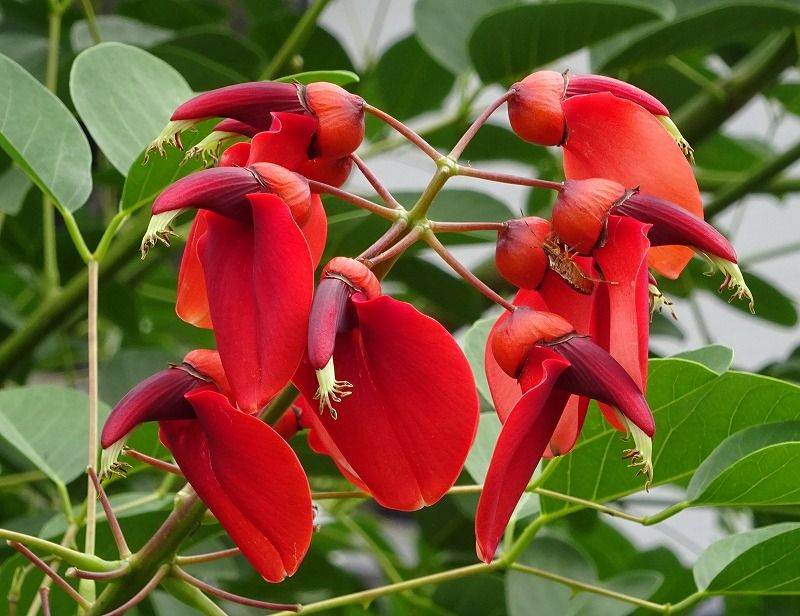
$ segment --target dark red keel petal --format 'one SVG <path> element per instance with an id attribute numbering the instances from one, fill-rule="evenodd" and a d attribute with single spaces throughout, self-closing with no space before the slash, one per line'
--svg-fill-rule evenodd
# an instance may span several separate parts
<path id="1" fill-rule="evenodd" d="M 276 581 L 295 572 L 309 545 L 313 526 L 313 516 L 310 490 L 306 476 L 293 450 L 277 432 L 259 420 L 234 409 L 223 395 L 209 390 L 188 395 L 187 399 L 195 410 L 207 442 L 210 461 L 215 477 L 238 510 L 255 526 L 279 554 L 284 572 L 268 580 Z"/>
<path id="2" fill-rule="evenodd" d="M 326 410 L 319 419 L 343 458 L 381 505 L 400 510 L 414 510 L 437 500 L 455 483 L 477 430 L 478 402 L 473 378 L 465 357 L 449 333 L 436 321 L 422 314 L 409 304 L 384 296 L 364 301 L 356 296 L 352 300 L 357 312 L 359 326 L 337 337 L 334 355 L 336 378 L 352 383 L 351 394 L 335 404 L 338 418 L 334 420 Z M 306 399 L 311 400 L 318 386 L 313 370 L 305 361 L 294 380 Z"/>
<path id="3" fill-rule="evenodd" d="M 618 98 L 607 92 L 570 97 L 563 104 L 567 127 L 567 139 L 563 146 L 565 175 L 571 179 L 602 178 L 616 181 L 628 188 L 639 186 L 643 192 L 674 203 L 702 219 L 703 214 L 701 198 L 694 175 L 680 148 L 655 117 L 636 103 Z M 652 248 L 650 255 L 650 265 L 660 273 L 671 278 L 676 278 L 693 254 L 690 249 L 679 247 L 665 247 Z"/>
<path id="4" fill-rule="evenodd" d="M 568 367 L 570 362 L 549 349 L 534 348 L 523 370 L 523 387 L 526 391 L 509 414 L 501 430 L 487 473 L 476 512 L 476 545 L 478 557 L 487 563 L 492 560 L 503 533 L 519 500 L 531 478 L 555 429 L 570 393 L 553 388 L 559 376 Z M 538 381 L 532 382 L 526 374 L 528 364 L 535 365 Z"/>
<path id="5" fill-rule="evenodd" d="M 207 232 L 200 242 L 199 251 L 203 264 L 210 309 L 219 353 L 238 405 L 247 412 L 255 413 L 290 380 L 304 354 L 308 318 L 313 290 L 313 269 L 308 247 L 286 204 L 273 195 L 259 195 L 253 204 L 253 226 L 210 214 Z"/>
<path id="6" fill-rule="evenodd" d="M 178 276 L 176 310 L 177 315 L 184 321 L 198 327 L 211 329 L 212 325 L 210 317 L 203 267 L 198 252 L 198 242 L 207 230 L 206 212 L 200 210 L 197 214 L 190 230 L 182 258 Z"/>

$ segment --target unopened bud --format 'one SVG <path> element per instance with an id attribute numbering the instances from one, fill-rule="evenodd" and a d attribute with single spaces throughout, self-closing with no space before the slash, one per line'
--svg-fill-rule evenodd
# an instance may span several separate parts
<path id="1" fill-rule="evenodd" d="M 518 306 L 514 311 L 510 313 L 494 331 L 491 338 L 491 346 L 494 357 L 499 365 L 508 375 L 517 378 L 531 349 L 538 344 L 551 342 L 565 337 L 575 332 L 575 328 L 562 317 L 554 313 L 542 311 L 537 311 L 525 306 Z"/>
<path id="2" fill-rule="evenodd" d="M 499 272 L 505 279 L 519 288 L 530 289 L 536 289 L 541 282 L 548 268 L 548 259 L 542 247 L 551 230 L 551 225 L 547 220 L 534 216 L 508 221 L 498 234 L 495 257 L 497 268 Z"/>
<path id="3" fill-rule="evenodd" d="M 319 123 L 314 144 L 315 154 L 328 158 L 339 158 L 349 155 L 357 149 L 364 137 L 364 122 L 363 99 L 334 84 L 318 81 L 305 87 L 304 98 L 309 110 L 315 115 Z"/>
<path id="4" fill-rule="evenodd" d="M 580 180 L 566 180 L 554 204 L 552 216 L 553 230 L 560 240 L 580 254 L 590 254 L 603 233 L 608 215 L 612 207 L 627 195 L 625 187 L 614 181 L 598 178 Z"/>
<path id="5" fill-rule="evenodd" d="M 563 75 L 555 71 L 538 71 L 512 85 L 512 94 L 508 101 L 508 113 L 512 129 L 518 136 L 526 141 L 541 145 L 556 146 L 563 142 L 565 130 L 565 123 L 562 105 L 565 94 L 565 80 Z"/>

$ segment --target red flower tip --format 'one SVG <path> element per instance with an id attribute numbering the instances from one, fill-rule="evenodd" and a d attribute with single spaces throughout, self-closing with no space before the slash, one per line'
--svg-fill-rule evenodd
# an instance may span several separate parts
<path id="1" fill-rule="evenodd" d="M 187 208 L 206 209 L 238 221 L 247 222 L 251 220 L 251 213 L 245 196 L 250 193 L 269 192 L 269 186 L 257 175 L 247 169 L 235 167 L 220 167 L 198 171 L 175 182 L 162 191 L 153 204 L 152 211 L 153 216 L 166 212 Z"/>
<path id="2" fill-rule="evenodd" d="M 210 380 L 192 367 L 184 364 L 180 366 L 173 366 L 149 377 L 132 388 L 114 407 L 103 426 L 101 437 L 101 447 L 107 448 L 124 438 L 132 430 L 141 423 L 158 420 L 175 419 L 185 419 L 194 417 L 194 412 L 184 399 L 184 394 L 196 388 L 209 385 Z"/>
<path id="3" fill-rule="evenodd" d="M 536 71 L 522 80 L 512 85 L 512 94 L 508 101 L 508 113 L 512 129 L 523 140 L 537 144 L 555 146 L 563 141 L 565 130 L 565 121 L 561 104 L 565 94 L 565 79 L 561 73 L 554 71 Z"/>
<path id="4" fill-rule="evenodd" d="M 733 263 L 738 262 L 734 247 L 713 226 L 684 209 L 668 201 L 638 191 L 614 207 L 613 214 L 627 216 L 651 225 L 647 235 L 652 246 L 669 245 L 680 245 L 689 246 L 705 253 L 719 257 Z"/>
<path id="5" fill-rule="evenodd" d="M 218 132 L 235 133 L 247 137 L 252 137 L 259 132 L 259 128 L 240 121 L 228 118 L 220 122 L 214 127 L 213 131 Z"/>
<path id="6" fill-rule="evenodd" d="M 659 116 L 669 116 L 669 110 L 656 98 L 647 92 L 626 82 L 609 77 L 597 75 L 580 75 L 566 74 L 567 83 L 566 96 L 568 97 L 599 92 L 608 92 L 617 97 L 631 101 L 639 105 L 654 115 Z"/>
<path id="7" fill-rule="evenodd" d="M 249 165 L 267 184 L 273 193 L 288 205 L 294 219 L 299 225 L 303 225 L 308 219 L 311 213 L 310 190 L 307 181 L 299 175 L 279 165 L 271 163 L 256 162 Z"/>
<path id="8" fill-rule="evenodd" d="M 218 166 L 223 167 L 245 167 L 249 158 L 250 148 L 250 144 L 247 142 L 239 142 L 228 147 L 220 156 Z"/>
<path id="9" fill-rule="evenodd" d="M 319 122 L 314 148 L 317 155 L 328 158 L 339 158 L 348 155 L 356 150 L 363 140 L 365 130 L 362 98 L 351 94 L 337 85 L 318 81 L 305 87 L 303 94 L 307 107 L 317 118 Z"/>
<path id="10" fill-rule="evenodd" d="M 231 118 L 258 128 L 260 124 L 269 123 L 269 113 L 275 111 L 286 111 L 301 114 L 304 110 L 298 95 L 298 89 L 295 84 L 279 82 L 248 82 L 215 89 L 198 95 L 178 107 L 171 117 L 171 121 L 194 120 L 215 117 Z"/>
<path id="11" fill-rule="evenodd" d="M 318 157 L 303 163 L 298 167 L 297 171 L 306 178 L 338 187 L 342 185 L 348 178 L 352 169 L 353 161 L 349 156 L 338 158 L 328 158 Z"/>
<path id="12" fill-rule="evenodd" d="M 614 181 L 596 178 L 581 180 L 566 180 L 554 204 L 552 216 L 553 229 L 558 238 L 580 254 L 589 254 L 600 240 L 610 209 L 626 195 L 625 187 Z"/>
<path id="13" fill-rule="evenodd" d="M 183 364 L 197 372 L 202 378 L 212 381 L 215 386 L 225 395 L 229 395 L 230 391 L 230 387 L 221 362 L 218 351 L 206 349 L 198 349 L 189 352 L 183 359 Z"/>
<path id="14" fill-rule="evenodd" d="M 517 377 L 529 353 L 534 346 L 541 343 L 547 343 L 557 340 L 575 332 L 574 327 L 562 317 L 554 313 L 534 310 L 525 306 L 518 306 L 515 311 L 511 313 L 498 326 L 493 333 L 491 341 L 493 354 L 500 367 L 510 376 Z"/>
<path id="15" fill-rule="evenodd" d="M 372 299 L 381 295 L 381 291 L 380 282 L 371 270 L 363 263 L 357 260 L 345 257 L 334 257 L 323 269 L 321 278 L 332 277 L 336 277 L 341 279 L 348 283 L 356 291 L 363 293 L 367 299 Z"/>
<path id="16" fill-rule="evenodd" d="M 551 231 L 550 221 L 534 216 L 508 221 L 498 234 L 495 257 L 497 267 L 500 274 L 508 281 L 520 288 L 531 289 L 537 288 L 541 282 L 548 267 L 548 259 L 542 246 Z"/>

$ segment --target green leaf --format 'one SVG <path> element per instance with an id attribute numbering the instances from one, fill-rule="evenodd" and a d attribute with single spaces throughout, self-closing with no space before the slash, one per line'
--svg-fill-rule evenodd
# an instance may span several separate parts
<path id="1" fill-rule="evenodd" d="M 308 84 L 323 81 L 335 84 L 341 86 L 359 82 L 361 78 L 355 73 L 348 70 L 317 70 L 297 73 L 276 79 L 276 81 L 287 82 L 298 82 L 302 84 Z"/>
<path id="2" fill-rule="evenodd" d="M 143 153 L 135 159 L 126 175 L 126 180 L 124 185 L 120 202 L 120 209 L 132 212 L 142 207 L 150 205 L 164 188 L 176 180 L 202 168 L 202 161 L 196 157 L 185 162 L 183 152 L 167 146 L 165 156 L 161 156 L 156 153 L 151 154 L 145 164 L 145 157 Z M 213 120 L 198 125 L 195 131 L 182 135 L 181 142 L 187 149 L 199 142 L 217 121 Z"/>
<path id="3" fill-rule="evenodd" d="M 472 62 L 482 80 L 486 83 L 496 82 L 509 83 L 545 64 L 632 27 L 659 17 L 658 4 L 632 0 L 612 2 L 607 0 L 574 0 L 554 3 L 534 4 L 508 8 L 496 12 L 480 21 L 469 40 L 469 49 Z"/>
<path id="4" fill-rule="evenodd" d="M 43 36 L 18 32 L 2 32 L 0 36 L 0 54 L 4 54 L 19 64 L 34 76 L 39 82 L 44 82 L 46 70 L 48 47 L 48 39 Z"/>
<path id="5" fill-rule="evenodd" d="M 428 55 L 412 35 L 397 42 L 383 54 L 376 69 L 378 87 L 385 111 L 401 120 L 415 116 L 427 111 L 439 108 L 445 96 L 449 93 L 454 81 L 454 76 Z"/>
<path id="6" fill-rule="evenodd" d="M 660 586 L 663 580 L 662 575 L 655 571 L 641 570 L 639 571 L 628 571 L 602 581 L 601 586 L 608 590 L 643 599 L 648 599 Z M 629 603 L 607 597 L 584 593 L 576 598 L 571 610 L 566 613 L 570 616 L 594 616 L 598 614 L 605 616 L 625 616 L 636 610 L 636 606 Z"/>
<path id="7" fill-rule="evenodd" d="M 17 214 L 21 209 L 26 196 L 32 185 L 31 181 L 26 174 L 15 165 L 13 165 L 0 174 L 0 212 L 12 215 Z"/>
<path id="8" fill-rule="evenodd" d="M 468 39 L 475 26 L 483 16 L 498 9 L 511 5 L 520 4 L 519 0 L 471 0 L 467 2 L 460 0 L 417 0 L 414 10 L 415 34 L 423 48 L 441 65 L 456 75 L 471 68 L 468 50 Z"/>
<path id="9" fill-rule="evenodd" d="M 800 493 L 793 470 L 800 461 L 800 421 L 756 425 L 736 433 L 724 440 L 700 466 L 694 474 L 687 490 L 687 498 L 694 504 L 739 505 L 761 505 L 800 504 Z"/>
<path id="10" fill-rule="evenodd" d="M 42 191 L 67 210 L 74 211 L 83 205 L 91 192 L 91 153 L 88 142 L 79 124 L 62 102 L 19 65 L 5 56 L 0 56 L 0 83 L 14 85 L 0 88 L 0 145 Z"/>
<path id="11" fill-rule="evenodd" d="M 800 24 L 800 7 L 793 3 L 770 0 L 740 1 L 732 2 L 682 3 L 686 10 L 680 11 L 676 18 L 666 22 L 648 24 L 616 38 L 601 49 L 597 49 L 593 59 L 598 70 L 606 71 L 639 64 L 692 49 L 711 49 L 724 43 L 746 39 L 756 34 L 766 33 Z"/>
<path id="12" fill-rule="evenodd" d="M 70 90 L 73 102 L 92 136 L 114 167 L 124 176 L 142 151 L 164 128 L 175 108 L 192 96 L 191 90 L 181 75 L 166 63 L 141 49 L 119 43 L 104 43 L 90 48 L 80 54 L 73 64 L 70 80 Z"/>
<path id="13" fill-rule="evenodd" d="M 145 48 L 167 40 L 174 36 L 173 31 L 120 15 L 97 15 L 96 21 L 102 41 L 123 43 Z M 86 20 L 80 20 L 74 23 L 70 31 L 70 40 L 73 51 L 77 53 L 95 45 Z"/>
<path id="14" fill-rule="evenodd" d="M 672 357 L 696 362 L 705 366 L 718 374 L 726 372 L 730 367 L 733 360 L 734 353 L 732 348 L 719 344 L 713 344 L 698 349 L 681 352 Z"/>
<path id="15" fill-rule="evenodd" d="M 654 460 L 654 484 L 676 483 L 683 486 L 700 465 L 725 438 L 747 427 L 770 421 L 800 420 L 800 387 L 759 375 L 735 372 L 718 375 L 700 364 L 679 359 L 651 359 L 647 397 L 653 412 L 657 429 L 653 442 Z M 644 489 L 643 481 L 619 459 L 625 446 L 620 434 L 606 424 L 595 407 L 589 410 L 581 436 L 573 451 L 568 454 L 544 486 L 550 489 L 601 502 L 612 500 Z M 570 506 L 548 499 L 542 499 L 543 510 L 560 511 Z"/>
<path id="16" fill-rule="evenodd" d="M 724 538 L 712 544 L 701 554 L 694 567 L 694 576 L 698 589 L 713 594 L 759 593 L 764 594 L 800 594 L 800 577 L 797 573 L 800 569 L 800 523 L 782 523 L 741 533 Z"/>
<path id="17" fill-rule="evenodd" d="M 88 397 L 80 391 L 52 386 L 31 386 L 0 391 L 0 438 L 5 441 L 4 448 L 9 448 L 56 482 L 68 483 L 84 473 L 87 463 Z M 100 405 L 99 412 L 102 421 L 110 410 L 106 405 Z"/>
<path id="18" fill-rule="evenodd" d="M 157 349 L 146 349 L 124 348 L 111 359 L 101 364 L 100 373 L 99 395 L 101 399 L 111 404 L 115 404 L 134 386 L 153 374 L 167 368 L 169 362 L 175 362 L 181 359 L 163 350 Z"/>
<path id="19" fill-rule="evenodd" d="M 496 316 L 477 320 L 464 335 L 462 347 L 467 358 L 473 373 L 478 391 L 484 400 L 490 405 L 492 404 L 492 399 L 485 371 L 484 351 L 490 331 L 496 321 Z"/>

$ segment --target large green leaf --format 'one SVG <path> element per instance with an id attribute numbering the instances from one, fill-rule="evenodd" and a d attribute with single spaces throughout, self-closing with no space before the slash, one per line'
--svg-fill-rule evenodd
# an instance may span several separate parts
<path id="1" fill-rule="evenodd" d="M 733 350 L 729 347 L 719 344 L 714 344 L 696 349 L 676 354 L 672 357 L 693 361 L 701 364 L 713 371 L 719 374 L 726 372 L 730 367 L 734 356 Z"/>
<path id="2" fill-rule="evenodd" d="M 397 42 L 384 53 L 379 62 L 376 70 L 379 90 L 383 103 L 382 107 L 388 112 L 402 120 L 440 107 L 443 99 L 449 92 L 454 81 L 453 75 L 432 59 L 420 45 L 416 38 L 411 36 Z"/>
<path id="3" fill-rule="evenodd" d="M 91 153 L 88 142 L 78 123 L 62 102 L 19 65 L 7 57 L 0 55 L 0 83 L 6 84 L 0 91 L 0 145 L 41 190 L 66 209 L 72 212 L 82 206 L 88 197 L 92 187 L 91 166 Z"/>
<path id="4" fill-rule="evenodd" d="M 70 77 L 70 92 L 75 106 L 93 138 L 114 167 L 124 176 L 142 151 L 162 130 L 176 107 L 192 96 L 192 91 L 182 76 L 165 62 L 138 48 L 118 43 L 105 43 L 89 48 L 75 59 Z"/>
<path id="5" fill-rule="evenodd" d="M 5 442 L 4 449 L 9 448 L 29 463 L 43 472 L 53 481 L 67 483 L 84 473 L 87 463 L 88 397 L 83 393 L 75 390 L 52 386 L 31 386 L 0 391 L 0 438 Z M 107 406 L 101 405 L 99 411 L 102 420 L 110 410 Z"/>
<path id="6" fill-rule="evenodd" d="M 781 523 L 726 537 L 712 544 L 701 554 L 694 567 L 694 576 L 698 589 L 714 594 L 758 593 L 763 594 L 800 594 L 800 523 Z"/>
<path id="7" fill-rule="evenodd" d="M 31 187 L 31 182 L 27 175 L 14 164 L 0 174 L 0 212 L 12 215 L 17 214 L 20 210 L 27 194 Z"/>
<path id="8" fill-rule="evenodd" d="M 467 2 L 460 0 L 417 0 L 414 9 L 415 34 L 423 48 L 440 64 L 456 75 L 471 68 L 467 44 L 470 35 L 480 18 L 491 12 L 509 5 L 519 4 L 521 0 L 471 0 Z"/>
<path id="9" fill-rule="evenodd" d="M 800 387 L 764 376 L 735 372 L 719 375 L 697 363 L 679 359 L 658 359 L 650 361 L 650 374 L 647 397 L 654 414 L 657 429 L 653 444 L 655 473 L 654 484 L 675 483 L 684 485 L 700 465 L 725 438 L 742 429 L 769 421 L 800 420 Z M 596 408 L 591 408 L 577 445 L 565 458 L 545 485 L 550 489 L 601 502 L 624 496 L 643 489 L 643 481 L 620 460 L 624 445 L 620 435 L 604 422 Z M 544 498 L 542 504 L 545 510 L 564 510 L 567 505 Z"/>
<path id="10" fill-rule="evenodd" d="M 43 82 L 45 78 L 48 48 L 48 39 L 44 36 L 19 32 L 11 32 L 7 31 L 0 33 L 0 54 L 4 54 L 19 64 L 38 80 Z"/>
<path id="11" fill-rule="evenodd" d="M 596 51 L 592 58 L 597 69 L 605 71 L 638 64 L 672 55 L 687 50 L 697 48 L 708 49 L 727 42 L 745 39 L 755 34 L 768 32 L 800 24 L 800 7 L 795 3 L 776 0 L 737 0 L 721 2 L 680 3 L 687 10 L 679 10 L 676 18 L 667 22 L 648 24 L 616 38 Z"/>
<path id="12" fill-rule="evenodd" d="M 469 49 L 472 62 L 482 80 L 487 83 L 494 82 L 509 83 L 542 65 L 632 27 L 658 18 L 663 7 L 660 3 L 631 0 L 572 0 L 561 2 L 525 5 L 499 10 L 479 22 L 469 39 Z"/>
<path id="13" fill-rule="evenodd" d="M 462 347 L 472 369 L 478 391 L 483 399 L 491 406 L 492 400 L 486 375 L 485 368 L 484 352 L 488 337 L 490 331 L 497 319 L 496 317 L 491 317 L 477 320 L 465 334 L 463 340 Z"/>
<path id="14" fill-rule="evenodd" d="M 106 42 L 118 42 L 145 48 L 170 39 L 175 34 L 170 30 L 119 15 L 97 15 L 96 21 L 102 40 Z M 80 20 L 74 23 L 70 31 L 70 41 L 74 52 L 77 53 L 94 45 L 86 20 Z"/>
<path id="15" fill-rule="evenodd" d="M 736 433 L 724 440 L 700 466 L 694 474 L 687 490 L 687 497 L 693 504 L 740 505 L 759 505 L 800 504 L 800 491 L 793 471 L 800 460 L 800 422 L 793 421 L 756 425 Z"/>

